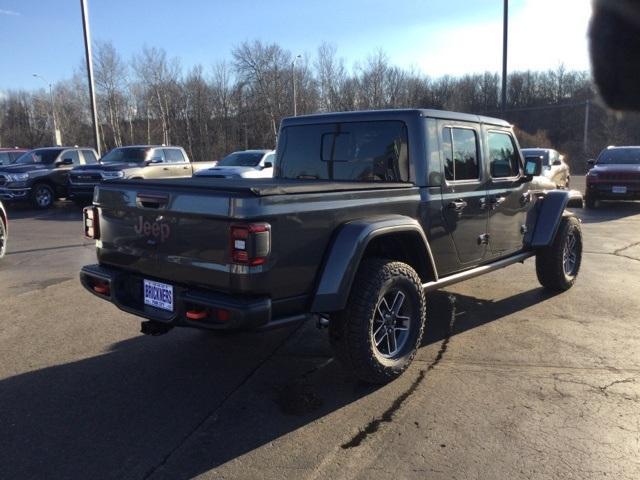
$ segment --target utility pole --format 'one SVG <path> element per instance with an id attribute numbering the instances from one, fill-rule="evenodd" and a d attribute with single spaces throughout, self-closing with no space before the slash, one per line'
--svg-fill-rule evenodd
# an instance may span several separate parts
<path id="1" fill-rule="evenodd" d="M 292 62 L 292 75 L 293 97 L 293 113 L 294 117 L 297 116 L 297 95 L 296 88 L 295 69 L 295 65 L 298 59 L 299 59 L 303 56 L 299 54 L 299 55 L 296 56 Z"/>
<path id="2" fill-rule="evenodd" d="M 60 132 L 57 127 L 57 123 L 55 113 L 54 98 L 52 88 L 52 84 L 49 82 L 42 76 L 36 73 L 33 73 L 32 76 L 41 80 L 48 86 L 49 90 L 50 101 L 52 122 L 53 132 L 53 145 L 55 146 L 62 145 L 61 136 Z"/>
<path id="3" fill-rule="evenodd" d="M 87 4 L 87 0 L 80 0 L 82 15 L 84 38 L 86 62 L 88 76 L 89 92 L 92 116 L 94 139 L 98 156 L 101 157 L 101 149 L 99 137 L 97 113 L 94 86 L 94 82 L 92 58 L 91 39 Z"/>
<path id="4" fill-rule="evenodd" d="M 588 135 L 589 127 L 590 105 L 590 101 L 588 98 L 585 103 L 585 119 L 584 123 L 583 146 L 583 150 L 585 155 L 589 154 L 588 153 Z"/>
<path id="5" fill-rule="evenodd" d="M 502 72 L 502 77 L 501 106 L 502 112 L 506 112 L 507 102 L 507 69 L 508 47 L 508 14 L 509 0 L 504 0 L 503 19 L 503 49 Z"/>

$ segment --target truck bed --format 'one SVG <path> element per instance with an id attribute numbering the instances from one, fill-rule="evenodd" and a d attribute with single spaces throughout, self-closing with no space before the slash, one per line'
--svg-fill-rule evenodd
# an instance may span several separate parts
<path id="1" fill-rule="evenodd" d="M 179 189 L 185 187 L 192 189 L 215 191 L 222 191 L 238 193 L 249 193 L 255 196 L 260 197 L 279 195 L 370 190 L 412 188 L 413 184 L 407 183 L 363 182 L 344 182 L 302 179 L 298 180 L 262 178 L 254 179 L 239 178 L 235 179 L 226 179 L 206 177 L 194 177 L 192 178 L 185 178 L 146 180 L 119 180 L 109 181 L 109 185 L 121 184 L 128 187 L 140 185 L 140 186 L 171 190 Z"/>

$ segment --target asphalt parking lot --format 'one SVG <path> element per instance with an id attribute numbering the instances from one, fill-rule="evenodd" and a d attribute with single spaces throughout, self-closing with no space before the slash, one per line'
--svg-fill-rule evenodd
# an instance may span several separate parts
<path id="1" fill-rule="evenodd" d="M 326 335 L 310 324 L 286 330 L 236 335 L 218 335 L 183 329 L 156 338 L 139 335 L 139 320 L 84 292 L 76 278 L 80 266 L 94 261 L 93 245 L 81 236 L 80 209 L 64 202 L 46 213 L 9 206 L 11 236 L 8 254 L 0 264 L 0 478 L 252 478 L 338 479 L 343 478 L 632 479 L 640 476 L 640 203 L 608 204 L 593 212 L 581 210 L 586 251 L 576 287 L 561 295 L 547 294 L 537 283 L 533 260 L 428 295 L 428 331 L 417 360 L 402 378 L 380 389 L 363 385 L 346 376 L 332 359 Z"/>

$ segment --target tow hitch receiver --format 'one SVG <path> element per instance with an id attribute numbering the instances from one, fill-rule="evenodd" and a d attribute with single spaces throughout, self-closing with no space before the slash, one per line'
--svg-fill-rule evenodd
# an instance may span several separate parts
<path id="1" fill-rule="evenodd" d="M 157 336 L 165 334 L 169 332 L 174 326 L 151 320 L 149 321 L 145 321 L 141 323 L 141 333 L 147 335 Z"/>

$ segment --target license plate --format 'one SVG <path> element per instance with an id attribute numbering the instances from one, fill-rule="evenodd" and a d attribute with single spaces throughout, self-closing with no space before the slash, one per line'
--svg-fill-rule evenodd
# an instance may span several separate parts
<path id="1" fill-rule="evenodd" d="M 173 286 L 166 284 L 145 279 L 143 287 L 144 291 L 144 304 L 167 311 L 173 311 L 174 306 L 173 293 Z"/>
<path id="2" fill-rule="evenodd" d="M 626 194 L 627 192 L 627 187 L 625 186 L 613 186 L 612 189 L 612 193 L 619 194 Z"/>

